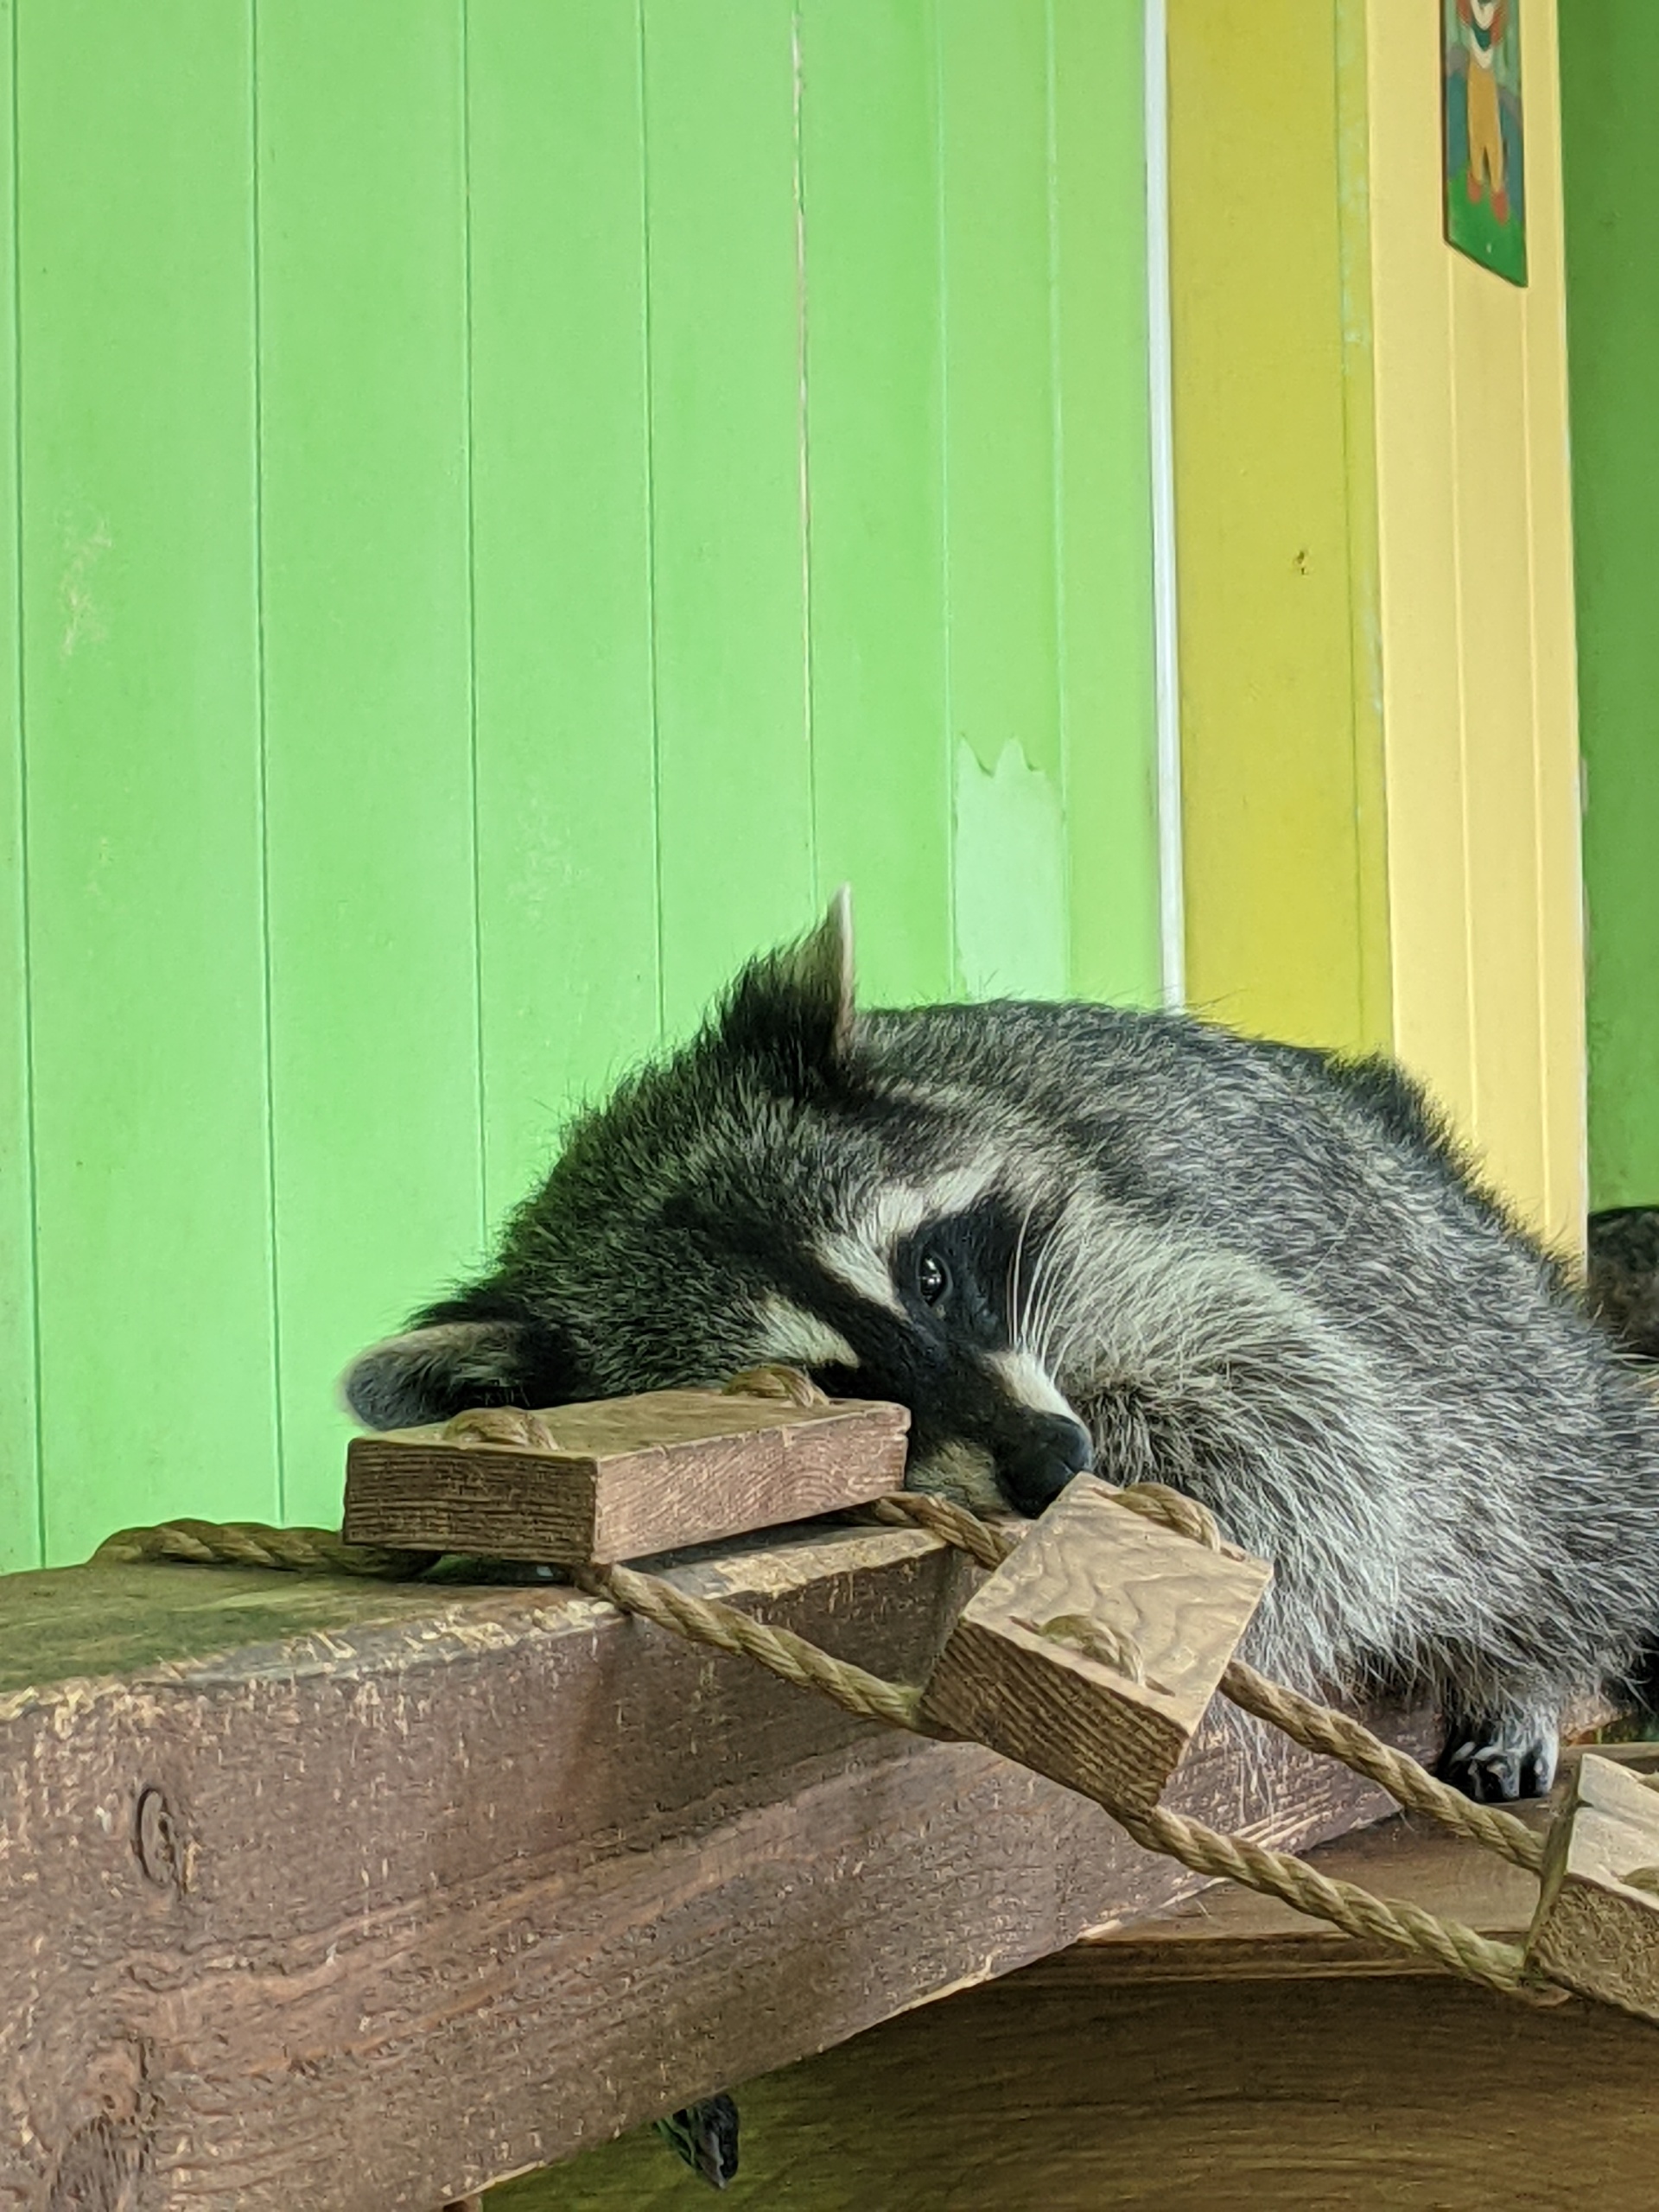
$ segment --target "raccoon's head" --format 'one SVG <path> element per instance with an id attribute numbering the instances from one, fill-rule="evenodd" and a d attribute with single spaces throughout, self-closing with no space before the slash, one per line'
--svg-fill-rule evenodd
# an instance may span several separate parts
<path id="1" fill-rule="evenodd" d="M 843 892 L 812 936 L 746 969 L 702 1033 L 679 1053 L 639 1073 L 575 1127 L 544 1185 L 518 1211 L 490 1277 L 420 1315 L 408 1331 L 362 1355 L 344 1385 L 350 1408 L 372 1427 L 410 1427 L 490 1402 L 534 1405 L 709 1382 L 766 1361 L 802 1366 L 831 1394 L 903 1402 L 912 1414 L 910 1484 L 1036 1514 L 1092 1459 L 1089 1435 L 1054 1379 L 1046 1347 L 1064 1284 L 1065 1193 L 1021 1179 L 1020 1148 L 969 1093 L 870 1045 L 854 1012 L 849 904 Z"/>

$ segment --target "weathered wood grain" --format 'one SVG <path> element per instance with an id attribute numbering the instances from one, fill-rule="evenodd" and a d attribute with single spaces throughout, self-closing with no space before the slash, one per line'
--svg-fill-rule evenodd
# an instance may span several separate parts
<path id="1" fill-rule="evenodd" d="M 981 1748 L 884 1733 L 740 1662 L 709 1654 L 560 1587 L 403 1588 L 158 1565 L 0 1580 L 0 2207 L 143 2212 L 421 2212 L 848 2037 L 925 1997 L 994 1975 L 1191 1891 L 1191 1876 L 1133 1847 L 1099 1808 Z M 974 1573 L 920 1532 L 842 1529 L 740 1546 L 670 1568 L 686 1588 L 725 1596 L 898 1678 L 921 1679 Z M 1201 1736 L 1171 1794 L 1205 1818 L 1293 1846 L 1377 1815 L 1382 1802 L 1335 1765 L 1217 1732 Z"/>
<path id="2" fill-rule="evenodd" d="M 1537 1910 L 1527 1944 L 1529 1959 L 1550 1978 L 1587 1996 L 1601 1998 L 1659 2024 L 1659 1792 L 1646 1777 L 1608 1759 L 1588 1754 L 1579 1763 L 1570 1797 L 1550 1833 Z"/>
<path id="3" fill-rule="evenodd" d="M 1652 2212 L 1659 2163 L 1659 2102 L 1652 2094 L 1655 2039 L 1646 2024 L 1586 2003 L 1541 2012 L 1441 1977 L 1057 1986 L 1034 1968 L 898 2018 L 831 2052 L 738 2089 L 744 2125 L 742 2165 L 721 2212 Z M 652 2137 L 631 2137 L 487 2197 L 485 2212 L 693 2212 L 695 2192 Z"/>
<path id="4" fill-rule="evenodd" d="M 1272 1572 L 1230 1547 L 1217 1553 L 1116 1504 L 1110 1487 L 1090 1477 L 1077 1478 L 963 1610 L 924 1690 L 923 1713 L 932 1724 L 989 1745 L 1051 1778 L 1109 1803 L 1144 1811 L 1157 1804 L 1198 1728 Z"/>
<path id="5" fill-rule="evenodd" d="M 529 1419 L 553 1440 L 550 1450 L 492 1437 L 484 1415 L 469 1435 L 461 1422 L 354 1438 L 348 1447 L 344 1533 L 350 1541 L 554 1562 L 611 1562 L 736 1535 L 868 1503 L 903 1486 L 908 1414 L 899 1406 L 851 1400 L 804 1407 L 710 1391 L 667 1391 L 553 1408 Z"/>

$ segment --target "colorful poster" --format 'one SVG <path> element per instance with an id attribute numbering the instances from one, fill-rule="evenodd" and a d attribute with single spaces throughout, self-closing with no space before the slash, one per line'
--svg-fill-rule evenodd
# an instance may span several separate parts
<path id="1" fill-rule="evenodd" d="M 1527 282 L 1523 132 L 1518 0 L 1441 0 L 1443 52 L 1443 134 L 1446 195 L 1446 234 L 1449 244 L 1516 285 Z"/>

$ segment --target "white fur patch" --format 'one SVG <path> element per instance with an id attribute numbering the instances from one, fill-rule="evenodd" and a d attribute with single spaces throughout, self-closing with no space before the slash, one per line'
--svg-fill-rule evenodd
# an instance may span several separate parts
<path id="1" fill-rule="evenodd" d="M 833 1232 L 817 1240 L 816 1255 L 827 1271 L 863 1299 L 902 1316 L 905 1311 L 893 1283 L 888 1256 L 875 1250 L 861 1237 L 843 1232 Z"/>
<path id="2" fill-rule="evenodd" d="M 770 1294 L 762 1303 L 758 1316 L 760 1334 L 757 1343 L 757 1363 L 777 1363 L 808 1368 L 817 1365 L 858 1366 L 857 1354 L 843 1335 L 820 1318 L 780 1297 Z"/>
<path id="3" fill-rule="evenodd" d="M 988 1363 L 1015 1402 L 1035 1411 L 1081 1421 L 1076 1411 L 1055 1384 L 1040 1362 L 1027 1351 L 1012 1351 L 992 1355 Z"/>
<path id="4" fill-rule="evenodd" d="M 905 1310 L 892 1278 L 892 1257 L 898 1245 L 927 1221 L 947 1218 L 967 1211 L 997 1180 L 998 1164 L 992 1159 L 963 1164 L 921 1185 L 897 1185 L 880 1192 L 862 1219 L 848 1230 L 831 1232 L 818 1242 L 816 1253 L 824 1267 L 858 1294 L 900 1315 Z"/>

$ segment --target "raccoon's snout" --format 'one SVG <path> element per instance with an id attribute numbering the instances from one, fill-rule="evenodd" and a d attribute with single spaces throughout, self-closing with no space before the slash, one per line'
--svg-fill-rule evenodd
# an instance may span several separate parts
<path id="1" fill-rule="evenodd" d="M 1091 1470 L 1094 1459 L 1092 1443 L 1086 1431 L 1075 1420 L 1058 1415 L 1034 1416 L 1025 1427 L 1020 1446 L 998 1456 L 998 1484 L 1011 1505 L 1022 1515 L 1034 1518 L 1040 1515 L 1077 1474 Z"/>

